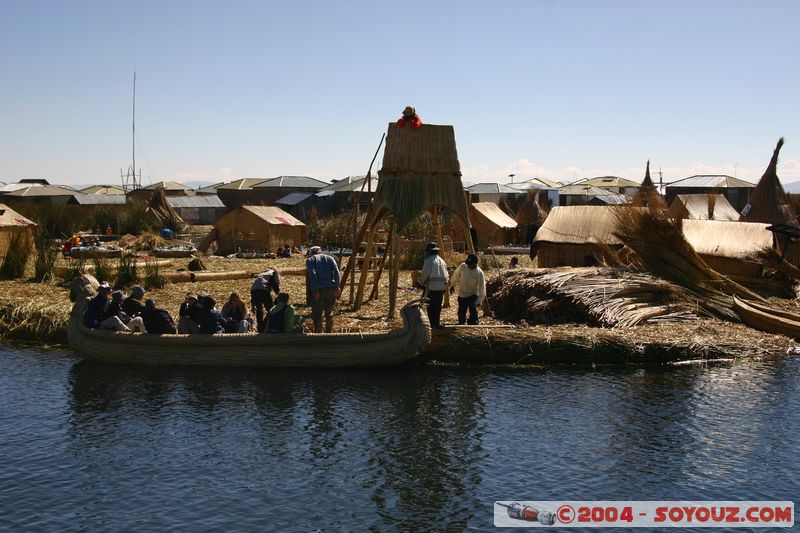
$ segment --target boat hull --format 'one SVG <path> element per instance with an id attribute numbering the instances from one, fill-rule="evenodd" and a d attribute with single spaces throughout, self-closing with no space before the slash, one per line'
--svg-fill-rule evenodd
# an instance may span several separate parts
<path id="1" fill-rule="evenodd" d="M 795 316 L 784 311 L 776 310 L 755 303 L 747 302 L 735 296 L 734 297 L 734 309 L 743 322 L 752 328 L 767 332 L 780 334 L 800 340 L 800 316 Z"/>

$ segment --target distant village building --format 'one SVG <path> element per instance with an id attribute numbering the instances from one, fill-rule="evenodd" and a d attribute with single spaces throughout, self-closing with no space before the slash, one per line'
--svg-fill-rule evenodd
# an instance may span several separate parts
<path id="1" fill-rule="evenodd" d="M 37 179 L 22 179 L 15 183 L 4 183 L 0 184 L 0 195 L 31 187 L 49 185 L 49 182 L 45 179 Z"/>
<path id="2" fill-rule="evenodd" d="M 15 211 L 5 204 L 0 203 L 0 260 L 6 255 L 11 240 L 14 235 L 21 232 L 30 232 L 32 228 L 35 224 L 30 220 Z"/>
<path id="3" fill-rule="evenodd" d="M 194 190 L 196 195 L 218 195 L 218 188 L 226 184 L 226 182 L 219 182 L 214 184 Z"/>
<path id="4" fill-rule="evenodd" d="M 276 201 L 275 204 L 305 223 L 310 223 L 314 217 L 327 217 L 330 211 L 328 204 L 314 193 L 306 192 L 292 192 Z"/>
<path id="5" fill-rule="evenodd" d="M 545 198 L 550 206 L 559 206 L 559 189 L 563 184 L 539 178 L 534 178 L 523 182 L 508 184 L 507 186 L 516 190 L 528 193 L 528 199 L 531 195 L 531 191 L 535 192 L 535 200 L 541 202 Z"/>
<path id="6" fill-rule="evenodd" d="M 108 185 L 93 185 L 80 190 L 79 192 L 83 194 L 90 195 L 125 195 L 125 191 L 120 187 Z"/>
<path id="7" fill-rule="evenodd" d="M 129 197 L 137 200 L 148 201 L 157 188 L 163 188 L 165 196 L 192 196 L 195 194 L 194 190 L 180 183 L 173 181 L 159 181 L 128 193 Z"/>
<path id="8" fill-rule="evenodd" d="M 75 195 L 81 193 L 70 187 L 64 186 L 33 184 L 29 184 L 28 186 L 0 194 L 0 200 L 8 204 L 29 203 L 33 203 L 49 205 L 66 205 Z"/>
<path id="9" fill-rule="evenodd" d="M 212 239 L 217 241 L 218 253 L 225 255 L 239 251 L 276 251 L 278 247 L 301 245 L 307 238 L 307 229 L 305 224 L 280 208 L 273 206 L 254 206 L 246 205 L 229 212 L 220 219 L 216 221 Z"/>
<path id="10" fill-rule="evenodd" d="M 277 201 L 285 197 L 292 192 L 301 192 L 314 193 L 329 184 L 313 178 L 302 176 L 280 176 L 272 179 L 256 178 L 249 178 L 235 181 L 217 188 L 217 193 L 229 211 L 233 210 L 244 205 L 275 205 Z"/>
<path id="11" fill-rule="evenodd" d="M 91 194 L 77 193 L 67 201 L 67 205 L 74 205 L 88 207 L 92 207 L 104 205 L 126 205 L 126 196 L 123 194 Z"/>
<path id="12" fill-rule="evenodd" d="M 559 190 L 559 206 L 574 206 L 589 205 L 593 206 L 614 205 L 626 204 L 631 202 L 632 198 L 627 195 L 614 192 L 612 190 L 600 188 L 584 184 L 571 184 L 563 186 Z"/>
<path id="13" fill-rule="evenodd" d="M 680 219 L 703 220 L 732 221 L 738 221 L 740 215 L 722 194 L 689 194 L 687 195 L 677 195 L 670 206 L 670 214 L 675 218 Z"/>
<path id="14" fill-rule="evenodd" d="M 623 195 L 633 198 L 636 194 L 640 186 L 640 184 L 630 180 L 614 176 L 602 176 L 604 177 L 586 178 L 573 183 L 573 185 L 579 185 L 593 187 L 606 190 L 612 193 Z"/>
<path id="15" fill-rule="evenodd" d="M 754 187 L 752 183 L 726 175 L 696 175 L 667 184 L 665 188 L 665 197 L 667 204 L 671 205 L 676 196 L 680 194 L 723 194 L 732 206 L 739 212 L 747 205 L 749 196 Z"/>
<path id="16" fill-rule="evenodd" d="M 465 188 L 469 196 L 470 203 L 483 202 L 491 202 L 499 205 L 504 202 L 513 204 L 518 197 L 523 197 L 527 194 L 526 191 L 515 189 L 503 184 L 495 183 L 478 183 Z"/>
<path id="17" fill-rule="evenodd" d="M 257 184 L 267 181 L 267 178 L 242 178 L 216 187 L 216 193 L 222 201 L 228 211 L 232 211 L 243 205 L 248 204 L 252 205 L 252 187 Z"/>
<path id="18" fill-rule="evenodd" d="M 184 222 L 191 224 L 213 224 L 226 213 L 226 208 L 217 195 L 196 195 L 194 196 L 167 196 L 166 201 L 180 216 Z"/>

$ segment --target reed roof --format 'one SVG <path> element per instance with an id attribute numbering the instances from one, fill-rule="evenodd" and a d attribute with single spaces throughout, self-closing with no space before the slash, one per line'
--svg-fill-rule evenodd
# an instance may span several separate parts
<path id="1" fill-rule="evenodd" d="M 748 207 L 743 211 L 740 220 L 748 222 L 758 222 L 772 224 L 786 224 L 792 226 L 798 226 L 797 217 L 790 207 L 788 198 L 777 175 L 777 163 L 780 150 L 784 142 L 782 137 L 778 142 L 766 171 L 750 195 Z"/>
<path id="2" fill-rule="evenodd" d="M 740 215 L 723 194 L 714 195 L 708 194 L 682 194 L 676 196 L 670 207 L 670 211 L 673 217 L 686 219 L 699 220 L 738 221 Z M 708 216 L 710 211 L 713 216 Z"/>
<path id="3" fill-rule="evenodd" d="M 698 254 L 732 258 L 745 258 L 773 245 L 773 234 L 766 229 L 769 224 L 757 223 L 734 222 L 711 220 L 684 220 L 682 224 L 684 237 Z"/>
<path id="4" fill-rule="evenodd" d="M 439 205 L 450 210 L 467 224 L 469 217 L 465 193 L 462 182 L 453 126 L 426 124 L 419 128 L 399 127 L 394 123 L 389 123 L 382 167 L 379 173 L 380 179 L 376 189 L 374 205 L 376 210 L 388 209 L 396 218 L 398 230 L 402 230 L 408 223 L 430 207 Z"/>
<path id="5" fill-rule="evenodd" d="M 11 227 L 21 227 L 33 225 L 36 223 L 23 216 L 6 205 L 7 204 L 0 203 L 0 227 L 8 228 Z"/>
<path id="6" fill-rule="evenodd" d="M 253 206 L 247 205 L 240 208 L 243 210 L 249 212 L 271 225 L 304 226 L 306 225 L 304 223 L 278 207 L 272 206 Z"/>
<path id="7" fill-rule="evenodd" d="M 471 204 L 472 208 L 483 217 L 493 224 L 500 228 L 509 229 L 517 228 L 517 222 L 507 214 L 496 204 L 492 202 L 478 202 Z"/>
<path id="8" fill-rule="evenodd" d="M 608 206 L 558 206 L 552 208 L 544 222 L 537 232 L 534 241 L 539 242 L 549 242 L 561 244 L 622 244 L 616 236 L 617 224 L 614 212 L 614 207 Z"/>

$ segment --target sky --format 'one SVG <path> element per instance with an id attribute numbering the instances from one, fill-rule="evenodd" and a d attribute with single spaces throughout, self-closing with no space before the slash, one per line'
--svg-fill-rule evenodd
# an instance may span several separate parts
<path id="1" fill-rule="evenodd" d="M 406 105 L 414 105 L 425 123 L 454 124 L 464 182 L 520 180 L 537 177 L 565 180 L 612 174 L 641 181 L 647 159 L 666 182 L 695 174 L 723 173 L 755 181 L 763 172 L 779 137 L 786 137 L 778 172 L 784 183 L 800 180 L 800 70 L 798 66 L 800 1 L 493 1 L 379 2 L 162 1 L 158 2 L 0 0 L 0 182 L 39 177 L 63 184 L 120 183 L 120 169 L 130 166 L 132 78 L 136 71 L 136 160 L 145 184 L 163 179 L 183 181 L 226 181 L 238 178 L 305 175 L 326 179 L 365 174 L 388 122 L 397 119 Z"/>

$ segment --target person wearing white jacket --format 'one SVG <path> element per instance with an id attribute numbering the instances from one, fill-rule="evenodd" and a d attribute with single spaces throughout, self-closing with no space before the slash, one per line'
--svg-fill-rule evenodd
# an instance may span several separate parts
<path id="1" fill-rule="evenodd" d="M 440 250 L 435 242 L 429 242 L 425 248 L 426 259 L 424 261 L 422 270 L 418 279 L 418 284 L 426 289 L 426 295 L 428 299 L 428 307 L 427 311 L 431 328 L 437 329 L 443 327 L 440 320 L 443 298 L 448 285 L 448 277 L 447 266 L 444 260 L 438 255 Z"/>
<path id="2" fill-rule="evenodd" d="M 449 284 L 450 292 L 453 293 L 457 284 L 459 286 L 458 295 L 458 324 L 476 325 L 479 323 L 478 314 L 478 307 L 482 304 L 486 294 L 485 274 L 478 266 L 478 257 L 474 254 L 470 254 L 464 263 L 458 266 L 451 278 Z M 469 319 L 467 319 L 467 310 L 469 310 Z"/>

